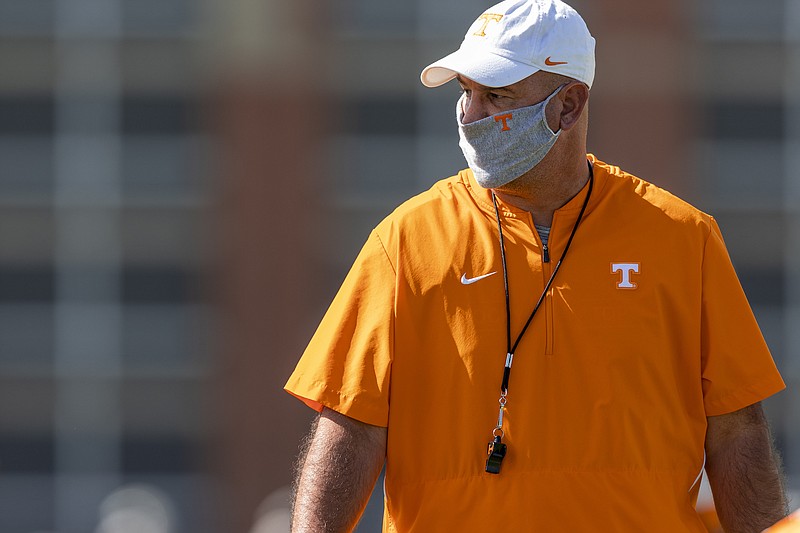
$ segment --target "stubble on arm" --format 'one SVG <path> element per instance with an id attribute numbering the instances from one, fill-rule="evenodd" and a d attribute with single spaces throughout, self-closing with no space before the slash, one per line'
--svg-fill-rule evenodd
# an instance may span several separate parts
<path id="1" fill-rule="evenodd" d="M 386 428 L 365 424 L 326 408 L 315 421 L 308 435 L 301 446 L 292 493 L 292 533 L 315 532 L 349 532 L 355 527 L 365 507 L 384 462 L 386 450 Z"/>

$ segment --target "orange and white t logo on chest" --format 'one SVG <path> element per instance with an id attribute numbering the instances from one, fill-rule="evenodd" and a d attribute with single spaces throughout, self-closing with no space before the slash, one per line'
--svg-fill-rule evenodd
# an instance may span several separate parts
<path id="1" fill-rule="evenodd" d="M 620 280 L 615 286 L 619 289 L 636 289 L 638 285 L 631 280 L 631 273 L 640 273 L 640 263 L 611 263 L 611 273 L 613 274 L 618 272 L 621 273 Z"/>

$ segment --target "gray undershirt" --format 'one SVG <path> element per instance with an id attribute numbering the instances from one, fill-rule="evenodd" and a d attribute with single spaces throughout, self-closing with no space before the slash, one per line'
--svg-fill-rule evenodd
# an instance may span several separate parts
<path id="1" fill-rule="evenodd" d="M 535 227 L 542 241 L 543 245 L 547 245 L 550 231 L 550 227 L 547 226 L 535 225 Z"/>

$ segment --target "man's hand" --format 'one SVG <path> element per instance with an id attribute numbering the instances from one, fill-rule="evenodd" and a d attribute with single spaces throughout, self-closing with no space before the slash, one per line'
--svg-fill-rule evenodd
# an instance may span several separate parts
<path id="1" fill-rule="evenodd" d="M 788 511 L 779 458 L 773 446 L 767 422 L 760 402 L 726 415 L 708 417 L 708 426 L 705 445 L 707 455 L 706 470 L 714 497 L 716 509 L 725 533 L 759 533 L 785 516 Z"/>
<path id="2" fill-rule="evenodd" d="M 385 460 L 387 428 L 366 424 L 325 408 L 313 426 L 300 457 L 293 490 L 292 520 L 291 530 L 295 533 L 336 533 L 352 531 L 362 514 Z"/>

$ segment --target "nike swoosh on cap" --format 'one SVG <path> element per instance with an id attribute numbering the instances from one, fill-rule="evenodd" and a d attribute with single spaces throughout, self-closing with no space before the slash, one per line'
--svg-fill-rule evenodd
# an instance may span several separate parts
<path id="1" fill-rule="evenodd" d="M 548 66 L 554 66 L 566 64 L 569 62 L 563 61 L 552 61 L 551 56 L 548 56 L 545 60 L 545 64 Z"/>
<path id="2" fill-rule="evenodd" d="M 497 273 L 496 271 L 490 273 L 479 276 L 472 278 L 467 278 L 466 273 L 462 274 L 461 281 L 462 284 L 467 285 L 471 284 L 488 277 L 493 275 Z"/>

